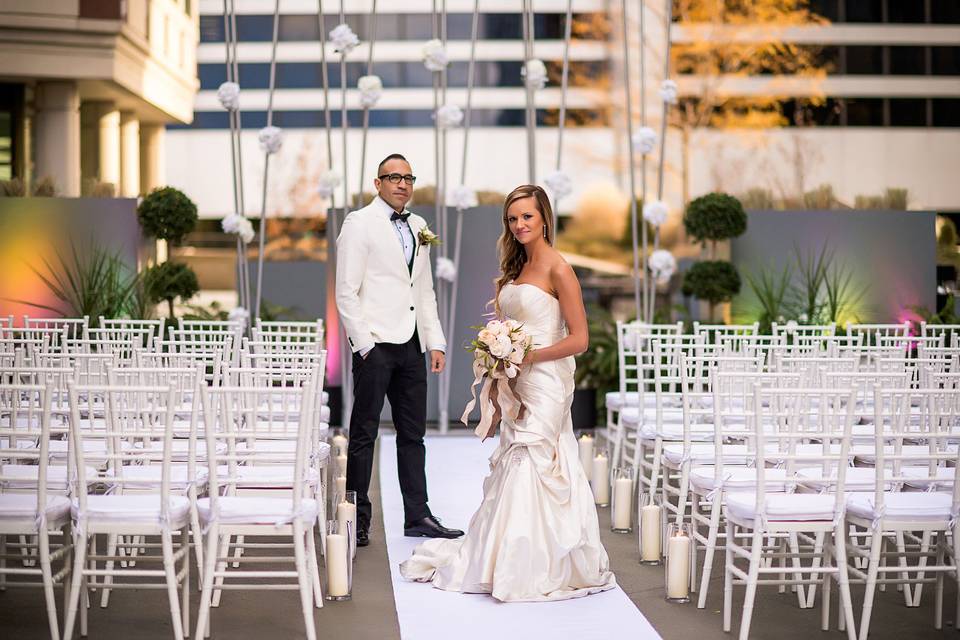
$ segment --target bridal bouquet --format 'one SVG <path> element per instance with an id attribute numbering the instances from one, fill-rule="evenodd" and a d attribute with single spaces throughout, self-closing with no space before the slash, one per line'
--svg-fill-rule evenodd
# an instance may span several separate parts
<path id="1" fill-rule="evenodd" d="M 477 402 L 476 385 L 483 383 L 480 393 L 480 423 L 474 432 L 482 439 L 489 437 L 495 427 L 493 423 L 497 412 L 491 396 L 495 384 L 495 398 L 502 412 L 512 419 L 517 419 L 522 406 L 510 386 L 510 382 L 519 374 L 519 367 L 527 353 L 533 349 L 532 338 L 523 331 L 522 324 L 510 319 L 502 321 L 495 319 L 480 327 L 476 338 L 471 341 L 469 348 L 474 353 L 473 370 L 475 378 L 471 386 L 471 397 L 461 417 L 461 422 L 467 425 L 469 416 Z"/>

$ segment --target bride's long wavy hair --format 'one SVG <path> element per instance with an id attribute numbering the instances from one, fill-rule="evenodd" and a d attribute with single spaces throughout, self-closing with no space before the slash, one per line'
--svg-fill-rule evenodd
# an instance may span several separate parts
<path id="1" fill-rule="evenodd" d="M 526 253 L 523 247 L 510 230 L 507 215 L 508 210 L 515 201 L 533 196 L 545 226 L 544 240 L 549 244 L 553 244 L 554 235 L 552 206 L 544 189 L 536 185 L 521 185 L 508 194 L 504 202 L 502 216 L 503 230 L 497 244 L 501 275 L 494 280 L 495 288 L 495 294 L 493 302 L 497 316 L 502 316 L 499 304 L 499 294 L 504 285 L 510 282 L 518 277 L 527 259 Z"/>

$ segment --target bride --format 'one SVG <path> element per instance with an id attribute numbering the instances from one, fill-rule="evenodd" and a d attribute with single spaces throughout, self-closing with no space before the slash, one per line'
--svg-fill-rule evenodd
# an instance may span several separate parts
<path id="1" fill-rule="evenodd" d="M 504 204 L 503 229 L 498 245 L 502 275 L 496 280 L 495 308 L 499 316 L 521 321 L 536 348 L 527 354 L 515 383 L 515 392 L 524 407 L 515 421 L 503 416 L 499 446 L 490 459 L 491 474 L 484 480 L 482 500 L 463 539 L 432 539 L 418 546 L 411 557 L 400 565 L 401 575 L 410 580 L 430 582 L 437 588 L 468 593 L 488 593 L 503 602 L 548 601 L 580 597 L 613 588 L 616 582 L 600 539 L 598 520 L 592 494 L 579 459 L 570 413 L 574 384 L 574 357 L 588 347 L 587 323 L 579 283 L 573 270 L 550 244 L 554 235 L 552 210 L 546 193 L 539 186 L 522 185 L 508 195 Z"/>

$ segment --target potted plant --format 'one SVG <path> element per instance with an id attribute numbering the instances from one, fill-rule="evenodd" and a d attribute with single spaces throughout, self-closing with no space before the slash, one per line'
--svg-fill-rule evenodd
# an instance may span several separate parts
<path id="1" fill-rule="evenodd" d="M 195 228 L 198 220 L 197 207 L 184 193 L 173 187 L 163 187 L 155 189 L 144 198 L 138 207 L 138 218 L 145 234 L 160 240 L 164 240 L 177 244 Z"/>
<path id="2" fill-rule="evenodd" d="M 149 301 L 154 304 L 166 301 L 168 305 L 169 317 L 172 322 L 175 317 L 174 312 L 174 300 L 178 298 L 183 302 L 194 296 L 199 290 L 199 284 L 195 273 L 186 265 L 180 263 L 166 262 L 162 264 L 150 267 L 143 273 L 144 283 Z"/>

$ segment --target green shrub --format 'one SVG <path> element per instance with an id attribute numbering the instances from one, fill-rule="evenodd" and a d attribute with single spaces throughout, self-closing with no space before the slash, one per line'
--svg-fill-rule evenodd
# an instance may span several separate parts
<path id="1" fill-rule="evenodd" d="M 171 187 L 157 188 L 144 198 L 138 208 L 138 217 L 145 234 L 152 237 L 177 243 L 193 230 L 198 220 L 197 207 L 183 192 Z"/>
<path id="2" fill-rule="evenodd" d="M 194 296 L 199 290 L 199 284 L 196 275 L 190 267 L 181 263 L 168 262 L 151 267 L 143 273 L 148 300 L 154 304 L 166 301 L 168 305 L 169 317 L 174 319 L 174 300 L 179 297 L 183 302 Z"/>
<path id="3" fill-rule="evenodd" d="M 740 236 L 746 231 L 747 217 L 741 202 L 736 198 L 727 194 L 719 193 L 711 193 L 695 199 L 689 204 L 683 218 L 684 226 L 688 235 L 698 242 L 714 242 Z"/>
<path id="4" fill-rule="evenodd" d="M 702 261 L 694 264 L 684 275 L 682 290 L 684 295 L 690 295 L 709 303 L 709 318 L 713 319 L 715 306 L 720 303 L 729 301 L 740 291 L 741 285 L 740 277 L 736 269 L 729 261 Z"/>

